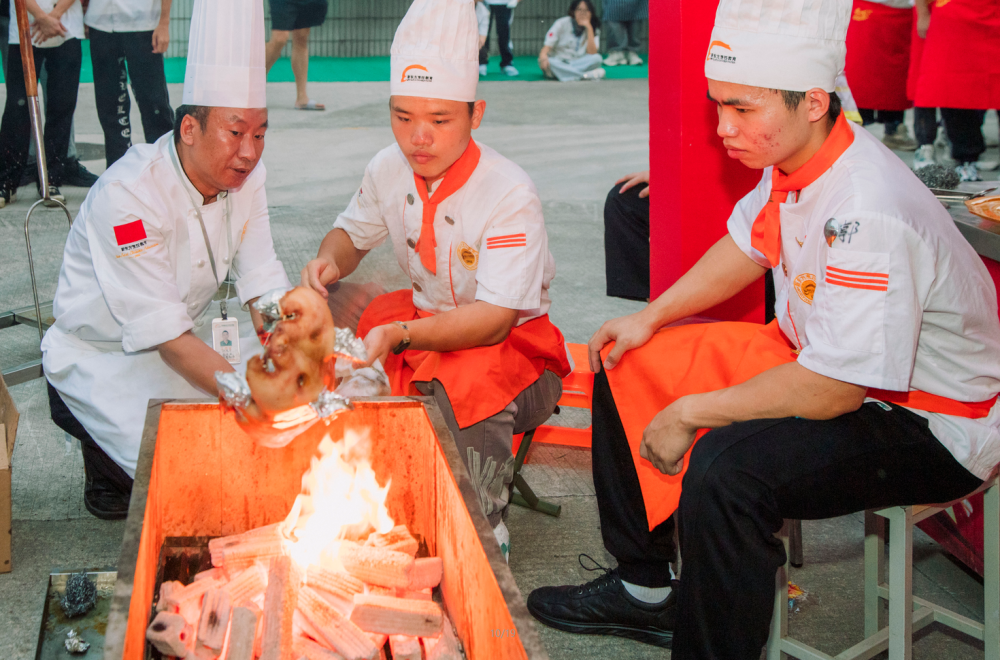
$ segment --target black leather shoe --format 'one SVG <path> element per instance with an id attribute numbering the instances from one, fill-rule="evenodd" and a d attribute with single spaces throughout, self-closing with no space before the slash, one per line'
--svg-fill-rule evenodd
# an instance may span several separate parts
<path id="1" fill-rule="evenodd" d="M 90 471 L 86 471 L 86 482 L 84 496 L 84 504 L 88 511 L 96 517 L 105 520 L 120 520 L 127 518 L 131 492 L 123 493 L 111 483 L 91 475 Z"/>
<path id="2" fill-rule="evenodd" d="M 61 179 L 61 184 L 66 186 L 83 187 L 91 187 L 97 182 L 99 177 L 86 169 L 78 159 L 66 163 Z"/>
<path id="3" fill-rule="evenodd" d="M 545 587 L 534 590 L 527 599 L 527 608 L 534 617 L 548 626 L 570 633 L 614 635 L 665 648 L 671 648 L 676 614 L 676 582 L 668 598 L 661 604 L 648 604 L 634 598 L 626 591 L 616 570 L 605 570 L 604 575 L 588 583 L 578 586 Z"/>

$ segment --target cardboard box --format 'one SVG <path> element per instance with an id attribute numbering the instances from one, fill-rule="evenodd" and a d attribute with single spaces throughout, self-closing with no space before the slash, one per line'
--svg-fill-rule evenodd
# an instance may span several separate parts
<path id="1" fill-rule="evenodd" d="M 12 570 L 11 543 L 12 514 L 11 491 L 11 465 L 19 417 L 17 410 L 1 375 L 0 378 L 0 573 L 7 573 Z"/>

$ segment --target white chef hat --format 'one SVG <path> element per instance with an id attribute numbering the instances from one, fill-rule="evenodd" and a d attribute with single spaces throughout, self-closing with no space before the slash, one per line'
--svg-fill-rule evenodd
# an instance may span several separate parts
<path id="1" fill-rule="evenodd" d="M 182 102 L 186 105 L 244 108 L 266 108 L 265 32 L 262 0 L 195 0 L 192 12 L 186 69 Z"/>
<path id="2" fill-rule="evenodd" d="M 846 53 L 846 37 L 852 6 L 850 0 L 720 0 L 714 27 L 706 56 L 705 72 L 708 79 L 760 87 L 803 92 L 816 87 L 833 93 L 838 73 L 844 69 Z"/>
<path id="3" fill-rule="evenodd" d="M 478 81 L 478 27 L 473 0 L 414 0 L 397 29 L 391 49 L 391 69 L 390 94 L 397 95 L 460 101 L 475 101 Z"/>

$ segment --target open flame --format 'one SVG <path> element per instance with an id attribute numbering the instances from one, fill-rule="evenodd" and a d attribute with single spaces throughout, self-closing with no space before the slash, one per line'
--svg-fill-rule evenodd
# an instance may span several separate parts
<path id="1" fill-rule="evenodd" d="M 395 526 L 385 505 L 390 483 L 380 487 L 370 463 L 371 440 L 367 431 L 362 434 L 347 430 L 342 441 L 334 442 L 328 435 L 318 444 L 319 457 L 312 457 L 310 469 L 302 476 L 302 488 L 282 526 L 288 541 L 289 552 L 294 561 L 304 568 L 316 563 L 332 570 L 345 570 L 337 558 L 342 540 L 354 540 L 366 538 L 371 532 L 387 533 Z"/>

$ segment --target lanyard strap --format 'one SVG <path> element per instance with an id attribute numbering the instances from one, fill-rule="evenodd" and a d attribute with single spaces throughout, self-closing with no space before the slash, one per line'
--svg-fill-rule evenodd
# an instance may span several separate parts
<path id="1" fill-rule="evenodd" d="M 173 164 L 193 209 L 198 219 L 215 281 L 218 286 L 219 282 L 217 270 L 213 252 L 200 208 L 188 189 L 183 185 L 186 175 L 182 170 L 176 150 L 173 146 L 170 151 Z M 227 244 L 230 261 L 234 258 L 232 245 L 231 224 L 231 201 L 227 190 L 225 201 L 225 219 Z M 224 320 L 228 318 L 227 309 L 227 302 L 230 292 L 227 268 L 227 288 L 226 299 L 220 302 L 221 315 Z"/>

